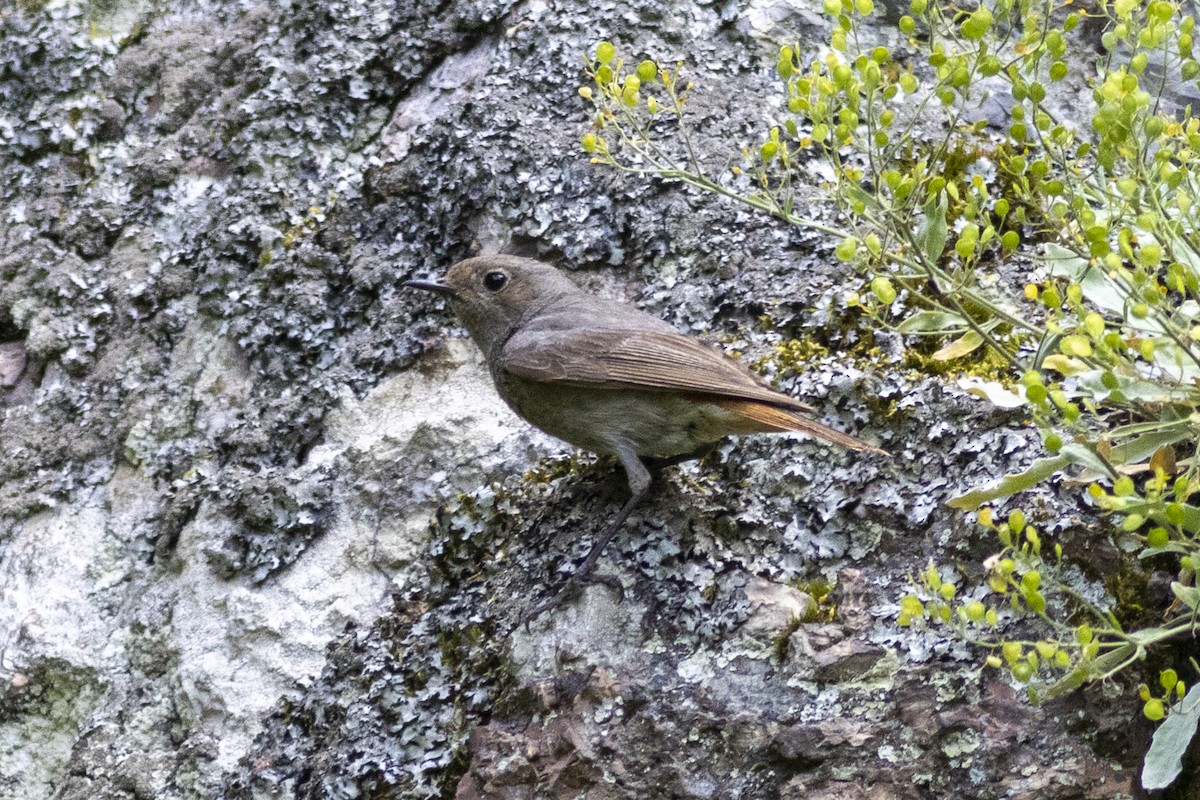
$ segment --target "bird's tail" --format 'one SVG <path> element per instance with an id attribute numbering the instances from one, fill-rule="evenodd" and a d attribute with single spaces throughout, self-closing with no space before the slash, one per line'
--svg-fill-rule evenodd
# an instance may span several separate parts
<path id="1" fill-rule="evenodd" d="M 887 451 L 860 439 L 821 424 L 801 413 L 759 402 L 721 398 L 717 403 L 737 415 L 746 425 L 746 432 L 780 432 L 795 431 L 807 434 L 819 439 L 837 444 L 850 450 L 888 455 Z"/>

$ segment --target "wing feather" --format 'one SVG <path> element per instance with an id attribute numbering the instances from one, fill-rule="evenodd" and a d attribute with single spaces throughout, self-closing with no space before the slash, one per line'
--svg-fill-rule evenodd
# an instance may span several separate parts
<path id="1" fill-rule="evenodd" d="M 596 387 L 611 387 L 615 384 L 651 390 L 680 391 L 757 401 L 792 410 L 809 411 L 810 407 L 768 387 L 760 378 L 726 355 L 690 337 L 675 332 L 594 330 L 520 333 L 503 348 L 503 370 L 526 379 Z"/>

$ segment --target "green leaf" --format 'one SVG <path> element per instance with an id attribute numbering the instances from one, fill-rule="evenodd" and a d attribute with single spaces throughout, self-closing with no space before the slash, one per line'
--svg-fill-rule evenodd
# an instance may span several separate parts
<path id="1" fill-rule="evenodd" d="M 1039 693 L 1036 701 L 1040 704 L 1066 694 L 1082 686 L 1089 679 L 1088 670 L 1081 665 L 1073 669 L 1047 688 L 1044 692 Z"/>
<path id="2" fill-rule="evenodd" d="M 1052 243 L 1046 243 L 1043 248 L 1044 256 L 1052 277 L 1063 277 L 1073 281 L 1079 281 L 1090 266 L 1088 260 L 1081 257 L 1060 245 Z"/>
<path id="3" fill-rule="evenodd" d="M 1093 451 L 1078 443 L 1064 444 L 1058 456 L 1035 461 L 1026 471 L 1006 476 L 999 481 L 981 489 L 975 489 L 948 501 L 950 507 L 966 511 L 976 511 L 982 504 L 1023 491 L 1050 477 L 1056 472 L 1074 463 L 1103 475 L 1109 474 L 1103 462 Z M 1113 447 L 1110 456 L 1110 462 L 1117 465 L 1141 462 L 1148 459 L 1162 446 L 1176 443 L 1189 437 L 1187 420 L 1173 420 L 1165 422 L 1135 424 L 1115 429 L 1112 433 L 1113 438 L 1139 433 L 1143 434 Z M 1196 525 L 1200 527 L 1200 509 L 1185 505 L 1185 512 L 1190 508 L 1195 514 L 1185 514 L 1183 525 L 1187 530 L 1193 516 Z"/>
<path id="4" fill-rule="evenodd" d="M 1182 555 L 1192 552 L 1192 548 L 1180 543 L 1172 542 L 1160 547 L 1149 547 L 1145 548 L 1139 552 L 1139 559 L 1148 559 L 1166 553 L 1178 554 Z"/>
<path id="5" fill-rule="evenodd" d="M 1067 456 L 1060 455 L 1052 458 L 1039 459 L 1023 472 L 1005 476 L 999 481 L 985 488 L 972 490 L 948 501 L 950 507 L 966 511 L 975 511 L 982 505 L 993 500 L 1011 495 L 1032 487 L 1071 463 Z"/>
<path id="6" fill-rule="evenodd" d="M 984 342 L 984 338 L 978 333 L 973 330 L 969 330 L 959 338 L 941 348 L 932 354 L 930 358 L 935 361 L 950 361 L 964 356 L 979 348 Z"/>
<path id="7" fill-rule="evenodd" d="M 1038 696 L 1038 702 L 1042 703 L 1069 692 L 1088 682 L 1119 668 L 1123 663 L 1136 655 L 1139 646 L 1130 643 L 1126 643 L 1088 662 L 1082 663 Z"/>
<path id="8" fill-rule="evenodd" d="M 1064 444 L 1060 451 L 1060 455 L 1066 457 L 1070 462 L 1084 467 L 1100 475 L 1109 475 L 1110 471 L 1107 464 L 1091 449 L 1079 443 Z"/>
<path id="9" fill-rule="evenodd" d="M 1104 369 L 1087 369 L 1083 371 L 1070 372 L 1063 369 L 1066 362 L 1058 360 L 1046 365 L 1047 368 L 1053 368 L 1065 375 L 1077 375 L 1079 386 L 1086 389 L 1088 394 L 1098 401 L 1104 401 L 1117 390 L 1126 401 L 1138 401 L 1149 404 L 1162 404 L 1179 403 L 1189 405 L 1200 405 L 1200 397 L 1194 387 L 1169 382 L 1145 380 L 1140 378 L 1131 378 L 1123 374 L 1117 374 L 1119 383 L 1117 389 L 1111 389 L 1103 384 Z M 1047 361 L 1056 358 L 1052 356 Z"/>
<path id="10" fill-rule="evenodd" d="M 1182 770 L 1182 758 L 1195 735 L 1200 718 L 1200 684 L 1193 685 L 1178 708 L 1173 710 L 1155 732 L 1151 745 L 1145 756 L 1141 781 L 1143 789 L 1150 791 L 1164 789 L 1173 783 Z"/>
<path id="11" fill-rule="evenodd" d="M 1178 524 L 1183 529 L 1192 533 L 1196 533 L 1200 532 L 1200 508 L 1190 504 L 1181 504 L 1184 511 L 1183 520 Z"/>
<path id="12" fill-rule="evenodd" d="M 1186 586 L 1178 582 L 1171 582 L 1171 588 L 1177 599 L 1193 611 L 1200 611 L 1200 588 L 1194 587 Z"/>
<path id="13" fill-rule="evenodd" d="M 1164 423 L 1158 423 L 1159 429 L 1114 446 L 1111 452 L 1110 459 L 1113 464 L 1125 464 L 1136 463 L 1148 459 L 1161 447 L 1174 444 L 1189 438 L 1189 432 L 1186 419 Z M 1115 438 L 1140 426 L 1130 425 L 1113 431 L 1111 435 Z"/>
<path id="14" fill-rule="evenodd" d="M 946 312 L 926 310 L 915 313 L 901 322 L 897 329 L 900 333 L 909 334 L 936 334 L 959 333 L 967 326 L 966 320 L 958 314 Z"/>
<path id="15" fill-rule="evenodd" d="M 1121 317 L 1125 317 L 1125 305 L 1128 294 L 1101 269 L 1089 263 L 1089 261 L 1056 244 L 1049 243 L 1044 246 L 1045 258 L 1051 275 L 1055 277 L 1063 277 L 1080 284 L 1084 297 L 1097 307 Z"/>
<path id="16" fill-rule="evenodd" d="M 942 189 L 935 199 L 931 197 L 924 207 L 924 219 L 919 230 L 917 237 L 923 248 L 926 257 L 930 264 L 936 264 L 945 249 L 948 233 L 948 228 L 946 220 L 947 202 L 946 192 Z"/>

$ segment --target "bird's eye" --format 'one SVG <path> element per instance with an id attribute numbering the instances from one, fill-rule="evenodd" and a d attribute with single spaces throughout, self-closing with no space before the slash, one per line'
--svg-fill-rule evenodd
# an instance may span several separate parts
<path id="1" fill-rule="evenodd" d="M 503 271 L 491 271 L 484 276 L 483 283 L 484 287 L 489 291 L 496 292 L 502 289 L 508 283 L 508 277 Z"/>

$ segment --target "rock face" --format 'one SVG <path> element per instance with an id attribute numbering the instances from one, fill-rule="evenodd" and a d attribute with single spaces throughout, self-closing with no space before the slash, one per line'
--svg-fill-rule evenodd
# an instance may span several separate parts
<path id="1" fill-rule="evenodd" d="M 0 6 L 0 716 L 0 798 L 414 797 L 503 798 L 1115 797 L 1128 792 L 1148 731 L 1128 729 L 1129 695 L 1096 704 L 1102 688 L 1035 710 L 963 644 L 894 627 L 897 598 L 931 556 L 978 564 L 990 542 L 942 504 L 946 497 L 1031 459 L 1032 434 L 949 387 L 844 355 L 859 336 L 837 299 L 847 283 L 824 240 L 809 241 L 719 200 L 593 168 L 576 150 L 588 117 L 577 96 L 581 54 L 598 39 L 686 64 L 696 82 L 691 108 L 703 157 L 719 165 L 769 121 L 779 102 L 769 65 L 780 42 L 820 39 L 819 2 L 475 0 L 105 3 L 67 1 Z M 878 441 L 893 458 L 860 458 L 800 439 L 756 437 L 661 478 L 603 563 L 624 592 L 600 585 L 522 628 L 521 614 L 556 589 L 621 500 L 622 480 L 611 463 L 573 456 L 499 406 L 478 356 L 441 308 L 399 284 L 476 252 L 502 250 L 559 261 L 580 281 L 756 357 L 788 338 L 830 353 L 778 371 L 780 386 L 820 406 L 824 419 Z"/>

